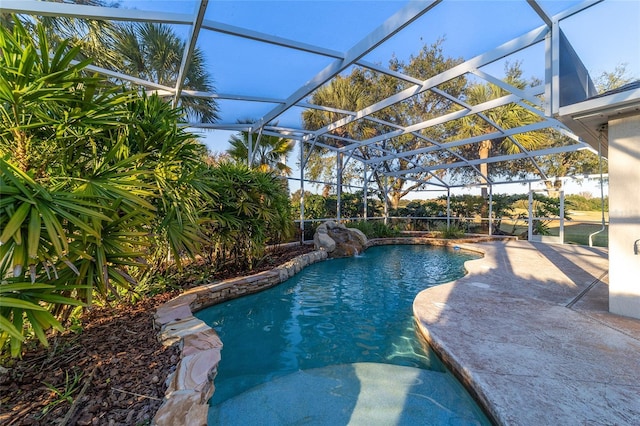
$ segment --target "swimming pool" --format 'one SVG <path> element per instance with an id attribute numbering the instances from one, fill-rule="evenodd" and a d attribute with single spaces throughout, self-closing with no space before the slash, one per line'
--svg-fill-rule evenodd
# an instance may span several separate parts
<path id="1" fill-rule="evenodd" d="M 329 260 L 312 265 L 286 282 L 266 291 L 210 307 L 195 314 L 218 332 L 224 344 L 215 384 L 216 390 L 210 402 L 212 409 L 223 407 L 226 402 L 269 383 L 279 383 L 290 386 L 285 380 L 303 371 L 325 379 L 331 375 L 345 376 L 343 369 L 360 372 L 360 383 L 368 376 L 423 374 L 421 370 L 448 375 L 446 382 L 456 393 L 455 398 L 469 405 L 464 424 L 490 424 L 466 392 L 450 375 L 435 355 L 418 335 L 414 326 L 412 303 L 418 292 L 428 287 L 456 279 L 464 274 L 463 262 L 479 257 L 474 254 L 447 248 L 415 245 L 374 246 L 359 257 Z M 405 368 L 389 372 L 389 364 Z M 422 383 L 429 378 L 409 379 Z"/>

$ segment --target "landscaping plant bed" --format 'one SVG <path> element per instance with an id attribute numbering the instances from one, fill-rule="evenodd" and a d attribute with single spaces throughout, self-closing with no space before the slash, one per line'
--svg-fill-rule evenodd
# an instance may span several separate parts
<path id="1" fill-rule="evenodd" d="M 153 317 L 157 308 L 180 293 L 178 288 L 143 299 L 134 305 L 126 303 L 103 307 L 94 307 L 82 316 L 80 322 L 74 325 L 73 330 L 51 338 L 49 348 L 31 348 L 19 360 L 4 360 L 0 375 L 0 422 L 3 426 L 22 425 L 148 425 L 163 401 L 166 388 L 165 380 L 174 370 L 179 358 L 178 347 L 162 347 L 157 338 L 158 330 L 154 328 Z M 312 251 L 314 246 L 287 245 L 272 249 L 259 265 L 251 271 L 239 271 L 229 267 L 215 272 L 202 261 L 188 266 L 181 272 L 180 287 L 187 288 L 196 285 L 205 278 L 210 282 L 269 270 L 299 255 Z"/>

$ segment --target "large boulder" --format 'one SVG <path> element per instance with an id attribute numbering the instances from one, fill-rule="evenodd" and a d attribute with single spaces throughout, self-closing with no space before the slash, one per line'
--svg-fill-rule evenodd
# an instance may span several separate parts
<path id="1" fill-rule="evenodd" d="M 354 228 L 348 228 L 353 236 L 358 239 L 362 247 L 366 248 L 368 245 L 368 240 L 366 236 L 361 230 Z"/>
<path id="2" fill-rule="evenodd" d="M 327 221 L 318 227 L 314 236 L 314 245 L 317 250 L 325 250 L 330 258 L 349 257 L 362 253 L 367 248 L 367 237 L 359 229 L 348 228 L 344 225 L 331 221 Z"/>
<path id="3" fill-rule="evenodd" d="M 324 250 L 329 253 L 334 251 L 336 247 L 336 243 L 328 234 L 328 230 L 325 223 L 319 226 L 314 235 L 314 245 L 317 250 Z"/>

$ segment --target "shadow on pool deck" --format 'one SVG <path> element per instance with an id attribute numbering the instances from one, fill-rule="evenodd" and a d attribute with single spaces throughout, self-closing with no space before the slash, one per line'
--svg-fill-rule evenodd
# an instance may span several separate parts
<path id="1" fill-rule="evenodd" d="M 569 245 L 554 245 L 511 240 L 476 244 L 461 247 L 484 251 L 485 258 L 466 263 L 469 274 L 457 281 L 425 290 L 414 301 L 414 311 L 420 328 L 436 351 L 486 408 L 497 424 L 520 425 L 567 424 L 637 424 L 640 414 L 640 321 L 608 313 L 608 254 L 606 249 Z"/>

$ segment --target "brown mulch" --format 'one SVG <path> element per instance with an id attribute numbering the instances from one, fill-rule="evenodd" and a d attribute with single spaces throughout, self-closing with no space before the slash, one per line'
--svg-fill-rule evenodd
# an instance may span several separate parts
<path id="1" fill-rule="evenodd" d="M 180 356 L 177 347 L 162 347 L 157 338 L 158 329 L 154 329 L 153 316 L 157 307 L 179 294 L 179 289 L 143 299 L 134 305 L 129 304 L 107 307 L 93 308 L 82 316 L 81 326 L 76 328 L 77 333 L 67 332 L 52 338 L 48 349 L 41 347 L 29 350 L 22 359 L 11 361 L 0 369 L 0 422 L 3 426 L 24 425 L 148 425 L 161 404 L 166 388 L 166 378 L 174 371 Z M 275 250 L 256 268 L 248 273 L 255 273 L 270 269 L 300 254 L 311 251 L 312 247 L 295 245 Z M 227 269 L 210 273 L 208 281 L 249 274 L 245 271 Z M 202 279 L 192 280 L 186 279 L 183 288 L 195 285 Z M 207 271 L 206 265 L 200 264 L 199 271 Z"/>

